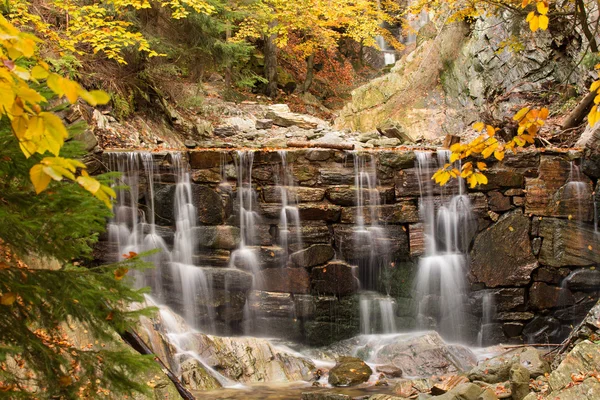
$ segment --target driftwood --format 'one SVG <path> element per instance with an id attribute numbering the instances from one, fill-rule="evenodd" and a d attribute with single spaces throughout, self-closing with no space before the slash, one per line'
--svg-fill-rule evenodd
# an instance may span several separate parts
<path id="1" fill-rule="evenodd" d="M 287 144 L 288 147 L 305 148 L 319 148 L 341 150 L 354 150 L 354 144 L 340 143 L 320 143 L 304 141 L 288 141 Z"/>
<path id="2" fill-rule="evenodd" d="M 145 355 L 155 355 L 152 351 L 142 339 L 135 331 L 127 331 L 121 334 L 122 339 L 138 352 Z M 196 400 L 196 398 L 185 388 L 181 382 L 162 361 L 159 357 L 155 356 L 154 359 L 160 366 L 162 370 L 172 382 L 175 386 L 181 397 L 185 400 Z"/>
<path id="3" fill-rule="evenodd" d="M 597 91 L 593 91 L 585 96 L 565 119 L 561 128 L 564 130 L 576 127 L 582 122 L 594 103 L 594 100 L 598 93 Z"/>

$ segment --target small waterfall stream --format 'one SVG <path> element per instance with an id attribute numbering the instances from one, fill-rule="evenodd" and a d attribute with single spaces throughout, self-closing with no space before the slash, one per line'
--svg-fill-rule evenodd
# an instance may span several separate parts
<path id="1" fill-rule="evenodd" d="M 466 234 L 472 221 L 470 199 L 464 192 L 463 184 L 459 181 L 457 193 L 447 195 L 436 195 L 431 177 L 436 170 L 449 161 L 449 151 L 438 151 L 436 155 L 428 152 L 417 152 L 417 164 L 420 192 L 420 210 L 425 226 L 425 255 L 420 258 L 415 286 L 417 297 L 417 324 L 422 329 L 435 329 L 447 339 L 458 340 L 464 339 L 466 294 L 466 272 L 465 267 L 468 242 Z M 435 191 L 439 191 L 440 187 L 435 187 Z"/>

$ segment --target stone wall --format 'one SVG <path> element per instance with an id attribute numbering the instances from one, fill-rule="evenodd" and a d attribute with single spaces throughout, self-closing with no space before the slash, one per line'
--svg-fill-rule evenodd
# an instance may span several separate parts
<path id="1" fill-rule="evenodd" d="M 323 345 L 359 333 L 359 276 L 365 281 L 361 262 L 372 249 L 354 245 L 352 236 L 357 214 L 353 156 L 340 150 L 287 150 L 287 159 L 295 184 L 290 190 L 297 196 L 301 227 L 290 226 L 288 249 L 283 249 L 279 240 L 281 196 L 275 185 L 281 180 L 281 157 L 277 151 L 255 151 L 252 173 L 260 221 L 255 228 L 255 249 L 261 262 L 261 270 L 254 273 L 254 281 L 243 262 L 229 268 L 231 252 L 240 244 L 239 220 L 236 184 L 235 151 L 193 151 L 188 153 L 195 203 L 198 208 L 198 229 L 199 250 L 194 263 L 202 266 L 213 281 L 213 305 L 219 333 L 227 334 L 249 333 L 303 341 L 312 345 Z M 488 172 L 489 184 L 469 191 L 477 226 L 471 237 L 467 276 L 470 284 L 467 307 L 472 335 L 465 340 L 474 342 L 482 324 L 483 298 L 492 299 L 495 311 L 484 327 L 485 344 L 503 342 L 557 342 L 568 334 L 569 326 L 582 319 L 597 299 L 600 288 L 600 234 L 595 232 L 592 194 L 595 182 L 584 174 L 579 175 L 578 191 L 572 190 L 572 161 L 581 164 L 580 153 L 545 150 L 508 155 L 503 162 L 493 164 Z M 388 293 L 397 300 L 394 308 L 397 329 L 406 330 L 416 327 L 412 283 L 418 258 L 424 251 L 423 227 L 418 209 L 419 191 L 414 151 L 382 151 L 363 153 L 376 162 L 379 204 L 375 215 L 386 234 L 371 244 L 378 254 L 386 253 L 387 264 L 380 267 L 366 289 Z M 160 177 L 155 178 L 155 211 L 159 234 L 172 244 L 174 177 L 169 154 L 157 153 L 154 157 Z M 111 245 L 103 240 L 97 247 L 97 259 L 108 260 L 111 256 Z M 450 185 L 435 190 L 440 199 L 453 191 Z M 244 314 L 253 316 L 251 325 L 243 324 Z M 171 304 L 177 308 L 176 294 L 172 294 Z"/>

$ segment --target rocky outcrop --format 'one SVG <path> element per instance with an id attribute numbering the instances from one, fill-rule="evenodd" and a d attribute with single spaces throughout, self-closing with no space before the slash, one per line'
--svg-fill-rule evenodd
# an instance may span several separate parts
<path id="1" fill-rule="evenodd" d="M 475 367 L 468 372 L 467 376 L 472 381 L 480 381 L 488 383 L 497 383 L 509 380 L 511 367 L 516 364 L 526 368 L 533 379 L 550 371 L 550 366 L 542 357 L 542 353 L 532 347 L 525 347 L 512 350 L 501 354 L 492 358 L 482 361 Z"/>

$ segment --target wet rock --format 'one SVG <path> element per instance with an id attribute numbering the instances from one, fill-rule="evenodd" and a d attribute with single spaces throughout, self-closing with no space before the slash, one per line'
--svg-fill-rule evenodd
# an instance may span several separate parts
<path id="1" fill-rule="evenodd" d="M 493 289 L 483 290 L 472 293 L 470 297 L 475 301 L 471 302 L 472 311 L 477 314 L 482 314 L 483 312 L 482 306 L 483 302 L 483 297 L 485 293 L 491 295 L 497 311 L 501 312 L 504 311 L 509 311 L 519 309 L 519 311 L 525 307 L 525 288 L 502 288 L 500 289 Z"/>
<path id="2" fill-rule="evenodd" d="M 316 312 L 316 306 L 313 295 L 306 295 L 296 294 L 294 296 L 295 310 L 295 314 L 297 318 L 302 319 L 309 319 L 313 318 Z"/>
<path id="3" fill-rule="evenodd" d="M 600 247 L 598 244 L 596 235 L 592 227 L 570 220 L 551 218 L 543 218 L 540 222 L 539 234 L 543 239 L 539 257 L 540 263 L 546 265 L 554 267 L 569 266 L 588 266 L 600 263 Z"/>
<path id="4" fill-rule="evenodd" d="M 371 207 L 367 210 L 360 210 L 356 207 L 343 207 L 340 222 L 347 224 L 355 224 L 357 221 L 357 217 L 361 212 L 365 224 L 377 223 L 382 224 L 400 224 L 417 222 L 420 220 L 418 208 L 414 202 L 410 201 L 404 201 L 394 204 Z"/>
<path id="5" fill-rule="evenodd" d="M 323 244 L 315 244 L 303 250 L 301 250 L 290 255 L 290 261 L 297 267 L 308 268 L 323 264 L 330 260 L 334 257 L 335 253 L 331 246 Z"/>
<path id="6" fill-rule="evenodd" d="M 526 339 L 528 343 L 559 343 L 563 340 L 560 321 L 550 316 L 536 316 L 533 320 L 526 325 L 523 331 L 523 335 Z"/>
<path id="7" fill-rule="evenodd" d="M 255 274 L 256 288 L 260 290 L 276 292 L 307 294 L 310 292 L 310 287 L 309 276 L 304 268 L 270 268 Z"/>
<path id="8" fill-rule="evenodd" d="M 600 270 L 580 269 L 574 271 L 567 277 L 565 282 L 567 287 L 572 290 L 597 290 L 600 286 Z"/>
<path id="9" fill-rule="evenodd" d="M 240 244 L 240 231 L 237 227 L 226 225 L 218 225 L 216 226 L 199 226 L 194 229 L 194 234 L 200 247 L 230 250 L 234 249 Z"/>
<path id="10" fill-rule="evenodd" d="M 263 129 L 268 129 L 272 128 L 273 124 L 273 120 L 267 119 L 257 119 L 255 124 L 255 128 L 258 130 Z"/>
<path id="11" fill-rule="evenodd" d="M 298 187 L 285 187 L 288 201 L 293 200 L 303 203 L 308 202 L 318 202 L 324 199 L 326 189 L 305 187 L 300 186 Z M 270 186 L 265 186 L 262 191 L 266 203 L 282 203 L 281 189 L 280 187 Z"/>
<path id="12" fill-rule="evenodd" d="M 202 270 L 206 276 L 208 282 L 211 282 L 213 288 L 218 289 L 248 291 L 252 285 L 252 275 L 246 272 L 232 268 L 217 268 L 203 267 Z"/>
<path id="13" fill-rule="evenodd" d="M 337 360 L 336 364 L 329 372 L 328 382 L 334 386 L 353 386 L 368 381 L 373 371 L 365 362 L 358 358 L 352 357 L 341 357 Z"/>
<path id="14" fill-rule="evenodd" d="M 600 363 L 600 345 L 587 341 L 583 341 L 575 346 L 567 355 L 556 369 L 550 375 L 548 379 L 552 391 L 557 391 L 571 385 L 573 381 L 572 375 L 579 375 L 591 371 L 597 370 Z"/>
<path id="15" fill-rule="evenodd" d="M 376 371 L 380 373 L 383 373 L 386 377 L 391 378 L 401 378 L 403 375 L 402 369 L 394 365 L 378 365 L 380 366 L 376 366 Z"/>
<path id="16" fill-rule="evenodd" d="M 410 151 L 383 151 L 379 153 L 378 161 L 380 165 L 394 169 L 394 170 L 411 168 L 415 166 L 416 157 L 414 152 Z"/>
<path id="17" fill-rule="evenodd" d="M 530 280 L 531 272 L 538 266 L 536 258 L 532 254 L 529 236 L 529 219 L 519 211 L 505 215 L 496 223 L 476 237 L 471 254 L 471 272 L 477 282 L 485 283 L 489 287 L 516 285 L 526 285 Z"/>
<path id="18" fill-rule="evenodd" d="M 373 254 L 378 256 L 394 258 L 398 260 L 407 259 L 409 254 L 408 241 L 408 235 L 406 231 L 402 226 L 396 225 L 391 225 L 380 227 L 368 227 L 363 231 L 357 231 L 354 226 L 338 224 L 333 226 L 333 235 L 336 249 L 343 258 L 347 260 L 355 260 L 369 257 Z"/>
<path id="19" fill-rule="evenodd" d="M 304 392 L 301 396 L 301 400 L 352 400 L 351 396 L 339 393 L 328 391 L 320 391 L 316 392 Z"/>
<path id="20" fill-rule="evenodd" d="M 206 186 L 200 185 L 192 185 L 192 200 L 194 205 L 196 206 L 199 223 L 204 224 L 211 225 L 223 223 L 228 216 L 221 195 L 214 190 Z"/>
<path id="21" fill-rule="evenodd" d="M 334 186 L 327 188 L 326 196 L 332 203 L 344 206 L 353 206 L 357 205 L 359 192 L 356 187 L 348 186 Z M 394 189 L 389 187 L 380 187 L 372 189 L 362 189 L 360 194 L 363 200 L 363 205 L 374 205 L 378 203 L 384 204 L 389 203 L 394 201 Z"/>
<path id="22" fill-rule="evenodd" d="M 215 172 L 209 169 L 202 169 L 198 170 L 193 170 L 191 174 L 191 178 L 194 183 L 220 183 L 223 179 L 220 173 Z"/>
<path id="23" fill-rule="evenodd" d="M 530 312 L 501 312 L 496 314 L 495 318 L 501 321 L 509 321 L 513 320 L 520 321 L 526 321 L 530 320 L 534 318 L 534 314 Z"/>
<path id="24" fill-rule="evenodd" d="M 486 172 L 486 176 L 488 179 L 488 183 L 484 185 L 478 186 L 479 190 L 485 191 L 490 190 L 494 190 L 512 188 L 521 188 L 524 182 L 524 178 L 522 174 L 516 173 L 514 169 L 492 168 Z"/>
<path id="25" fill-rule="evenodd" d="M 510 387 L 512 398 L 514 400 L 521 400 L 529 394 L 529 386 L 530 374 L 529 370 L 522 366 L 518 363 L 514 363 L 510 369 L 509 374 Z"/>
<path id="26" fill-rule="evenodd" d="M 560 284 L 561 282 L 566 276 L 565 271 L 568 275 L 568 270 L 564 271 L 560 269 L 549 267 L 541 267 L 534 271 L 532 276 L 534 281 L 539 282 L 545 282 L 551 284 Z"/>
<path id="27" fill-rule="evenodd" d="M 256 290 L 249 291 L 248 300 L 248 306 L 254 317 L 272 317 L 288 318 L 292 319 L 295 315 L 295 304 L 292 295 L 288 293 L 281 293 Z"/>
<path id="28" fill-rule="evenodd" d="M 341 213 L 341 207 L 336 205 L 320 203 L 302 203 L 298 205 L 300 217 L 301 220 L 315 220 L 331 222 L 335 222 L 339 221 Z"/>
<path id="29" fill-rule="evenodd" d="M 352 323 L 347 321 L 332 322 L 324 321 L 306 321 L 304 325 L 304 332 L 307 343 L 313 346 L 324 346 L 342 340 L 350 338 L 358 334 L 360 330 L 358 320 L 357 318 L 356 323 Z"/>
<path id="30" fill-rule="evenodd" d="M 352 168 L 341 168 L 331 169 L 325 168 L 320 170 L 321 183 L 328 186 L 331 185 L 351 185 L 355 183 L 354 172 Z"/>
<path id="31" fill-rule="evenodd" d="M 329 228 L 325 222 L 319 221 L 309 221 L 305 222 L 303 221 L 300 227 L 294 226 L 290 227 L 290 233 L 288 236 L 288 243 L 292 244 L 296 244 L 297 238 L 299 237 L 303 244 L 330 243 L 330 233 Z"/>
<path id="32" fill-rule="evenodd" d="M 284 266 L 286 259 L 286 250 L 278 246 L 246 246 L 245 251 L 252 252 L 261 269 L 270 268 L 278 268 Z M 233 256 L 233 265 L 237 268 L 248 271 L 253 272 L 253 266 L 248 264 L 244 257 L 239 257 Z"/>
<path id="33" fill-rule="evenodd" d="M 436 375 L 453 374 L 469 369 L 475 364 L 475 358 L 471 351 L 464 347 L 456 345 L 446 345 L 437 332 L 428 332 L 419 336 L 409 335 L 407 339 L 401 338 L 392 339 L 387 343 L 370 343 L 363 348 L 365 352 L 373 352 L 372 358 L 374 363 L 400 365 L 405 375 L 419 377 Z"/>
<path id="34" fill-rule="evenodd" d="M 487 323 L 481 325 L 480 330 L 481 345 L 485 347 L 486 346 L 491 346 L 500 343 L 505 343 L 508 339 L 503 330 L 503 324 L 497 323 Z"/>
<path id="35" fill-rule="evenodd" d="M 206 370 L 198 360 L 191 358 L 189 358 L 181 363 L 180 370 L 181 368 L 181 381 L 189 390 L 212 390 L 220 388 L 221 384 Z"/>
<path id="36" fill-rule="evenodd" d="M 317 294 L 334 295 L 347 295 L 355 292 L 359 286 L 359 282 L 356 276 L 357 267 L 349 265 L 341 261 L 332 261 L 324 266 L 313 268 L 310 274 L 312 291 Z"/>
<path id="37" fill-rule="evenodd" d="M 562 306 L 566 306 L 573 305 L 575 301 L 570 290 L 554 286 L 550 286 L 543 282 L 535 282 L 529 290 L 529 303 L 532 308 L 540 310 Z"/>
<path id="38" fill-rule="evenodd" d="M 189 336 L 189 347 L 192 351 L 196 351 L 207 364 L 225 376 L 239 382 L 289 382 L 301 380 L 309 380 L 315 367 L 311 360 L 286 352 L 274 347 L 268 340 L 248 337 L 218 337 L 198 333 Z"/>
<path id="39" fill-rule="evenodd" d="M 231 252 L 229 250 L 215 249 L 204 249 L 198 254 L 193 256 L 194 265 L 216 267 L 226 267 L 229 265 Z"/>
<path id="40" fill-rule="evenodd" d="M 189 139 L 184 141 L 184 146 L 189 149 L 193 149 L 197 147 L 197 143 L 194 141 Z"/>
<path id="41" fill-rule="evenodd" d="M 189 151 L 188 156 L 189 162 L 192 169 L 206 169 L 211 168 L 220 167 L 222 163 L 227 163 L 232 161 L 230 154 L 228 152 L 220 151 Z"/>
<path id="42" fill-rule="evenodd" d="M 471 381 L 480 381 L 492 384 L 507 381 L 509 377 L 511 367 L 516 363 L 521 366 L 527 369 L 530 375 L 534 378 L 544 374 L 550 370 L 548 363 L 542 359 L 542 354 L 533 347 L 527 347 L 525 348 L 519 348 L 511 350 L 492 358 L 479 362 L 476 367 L 470 370 L 467 375 Z"/>
<path id="43" fill-rule="evenodd" d="M 588 378 L 579 384 L 565 389 L 551 392 L 545 399 L 552 400 L 595 400 L 600 398 L 600 382 L 595 378 Z M 523 400 L 538 400 L 535 394 L 531 394 Z"/>
<path id="44" fill-rule="evenodd" d="M 316 150 L 310 150 L 306 152 L 305 158 L 310 161 L 325 161 L 329 160 L 332 156 L 332 151 L 328 150 L 314 149 Z"/>

